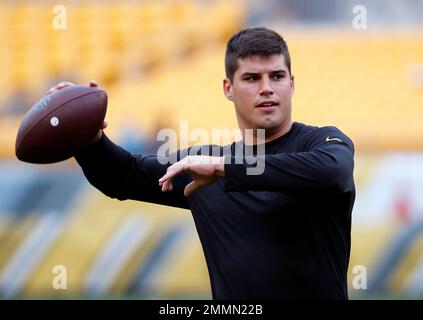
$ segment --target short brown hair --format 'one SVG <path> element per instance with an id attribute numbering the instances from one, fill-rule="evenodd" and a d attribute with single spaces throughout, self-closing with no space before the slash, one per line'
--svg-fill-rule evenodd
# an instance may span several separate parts
<path id="1" fill-rule="evenodd" d="M 272 30 L 262 27 L 257 27 L 253 28 L 246 28 L 234 34 L 227 43 L 225 58 L 225 66 L 226 76 L 232 83 L 235 72 L 238 68 L 238 59 L 257 55 L 260 56 L 269 56 L 275 54 L 281 54 L 285 57 L 285 61 L 288 68 L 289 74 L 291 74 L 291 60 L 287 44 L 279 34 Z"/>

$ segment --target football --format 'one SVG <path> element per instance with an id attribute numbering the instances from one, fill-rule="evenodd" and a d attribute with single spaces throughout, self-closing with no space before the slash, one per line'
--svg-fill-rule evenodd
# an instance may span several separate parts
<path id="1" fill-rule="evenodd" d="M 102 126 L 107 110 L 107 93 L 100 88 L 81 85 L 73 85 L 54 92 L 43 97 L 30 109 L 21 122 L 16 139 L 15 152 L 18 159 L 25 162 L 43 164 L 63 161 L 73 156 L 92 142 Z"/>

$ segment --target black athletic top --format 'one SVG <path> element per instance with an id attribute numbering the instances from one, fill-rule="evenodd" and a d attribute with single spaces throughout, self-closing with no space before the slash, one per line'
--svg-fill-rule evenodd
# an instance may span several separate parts
<path id="1" fill-rule="evenodd" d="M 203 247 L 211 281 L 213 299 L 348 299 L 347 284 L 347 273 L 350 251 L 351 216 L 355 195 L 353 175 L 354 159 L 354 146 L 350 139 L 335 127 L 314 127 L 295 122 L 290 131 L 281 137 L 265 144 L 264 171 L 260 176 L 247 174 L 248 163 L 246 157 L 240 164 L 234 156 L 225 166 L 225 177 L 208 186 L 196 190 L 187 199 L 183 194 L 184 188 L 192 179 L 190 174 L 183 174 L 173 179 L 173 192 L 162 192 L 157 180 L 165 174 L 168 165 L 160 164 L 157 157 L 130 153 L 112 143 L 104 134 L 100 140 L 83 151 L 76 158 L 89 182 L 107 196 L 121 200 L 132 199 L 190 209 Z M 229 146 L 233 156 L 237 143 L 243 145 L 242 140 Z M 218 147 L 222 152 L 223 147 L 209 146 L 211 151 Z M 178 152 L 177 157 L 183 156 L 183 152 Z"/>

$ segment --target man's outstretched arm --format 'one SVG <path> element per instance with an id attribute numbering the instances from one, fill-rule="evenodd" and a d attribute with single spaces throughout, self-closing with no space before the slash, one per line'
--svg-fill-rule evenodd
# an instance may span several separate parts
<path id="1" fill-rule="evenodd" d="M 353 165 L 353 154 L 347 145 L 332 143 L 311 151 L 292 153 L 285 153 L 263 156 L 256 161 L 264 161 L 264 170 L 262 174 L 256 175 L 247 175 L 248 164 L 229 164 L 225 165 L 225 189 L 228 191 L 242 191 L 246 190 L 265 191 L 277 191 L 289 193 L 305 193 L 326 192 L 342 193 L 352 189 L 353 184 L 352 181 Z"/>
<path id="2" fill-rule="evenodd" d="M 159 185 L 158 180 L 166 171 L 168 165 L 164 165 L 159 163 L 156 156 L 146 156 L 138 154 L 132 154 L 120 147 L 115 145 L 104 133 L 100 139 L 75 156 L 76 160 L 81 167 L 88 181 L 107 196 L 121 200 L 131 199 L 172 206 L 184 208 L 189 208 L 188 204 L 183 195 L 183 190 L 186 183 L 186 176 L 182 176 L 175 181 L 175 187 L 173 191 L 168 193 L 163 193 Z"/>
<path id="3" fill-rule="evenodd" d="M 167 172 L 159 181 L 163 191 L 172 191 L 172 179 L 182 173 L 190 172 L 193 176 L 193 180 L 186 188 L 184 194 L 188 196 L 199 187 L 212 183 L 219 177 L 225 177 L 225 191 L 271 191 L 291 193 L 301 193 L 330 192 L 341 193 L 353 189 L 354 148 L 352 142 L 338 130 L 329 128 L 320 130 L 306 141 L 307 146 L 306 151 L 293 153 L 285 153 L 265 155 L 255 157 L 255 163 L 262 161 L 264 168 L 263 173 L 255 175 L 248 173 L 249 164 L 254 162 L 244 158 L 231 157 L 224 162 L 224 157 L 188 157 L 168 168 Z"/>
<path id="4" fill-rule="evenodd" d="M 161 192 L 157 181 L 159 177 L 163 175 L 169 165 L 160 164 L 156 156 L 133 155 L 113 143 L 104 135 L 103 130 L 99 130 L 91 145 L 77 155 L 75 157 L 89 182 L 107 196 L 121 200 L 131 199 L 178 207 L 185 208 L 189 208 L 188 204 L 183 196 L 183 192 L 184 184 L 187 184 L 186 177 L 181 177 L 175 183 L 176 187 L 172 192 L 165 194 Z M 63 81 L 51 88 L 47 91 L 47 95 L 58 90 L 74 85 L 72 82 Z M 92 80 L 88 85 L 92 87 L 98 87 L 97 81 Z M 107 128 L 107 121 L 103 121 L 101 129 Z"/>

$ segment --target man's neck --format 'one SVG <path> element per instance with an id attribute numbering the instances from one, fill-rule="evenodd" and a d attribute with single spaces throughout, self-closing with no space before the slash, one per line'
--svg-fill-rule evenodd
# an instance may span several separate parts
<path id="1" fill-rule="evenodd" d="M 254 129 L 253 132 L 253 139 L 252 144 L 263 143 L 267 143 L 281 137 L 290 131 L 292 127 L 293 123 L 291 119 L 288 121 L 277 129 L 278 130 L 272 131 L 267 130 L 265 131 L 264 142 L 263 140 L 263 136 L 259 134 L 258 133 L 258 129 Z M 244 129 L 243 137 L 244 143 L 249 144 L 251 143 L 251 136 L 246 139 L 245 135 L 245 131 Z"/>
<path id="2" fill-rule="evenodd" d="M 293 123 L 291 119 L 290 120 L 278 129 L 277 131 L 273 132 L 271 132 L 268 136 L 266 133 L 265 142 L 265 143 L 269 142 L 278 138 L 281 137 L 286 134 L 291 130 Z"/>

